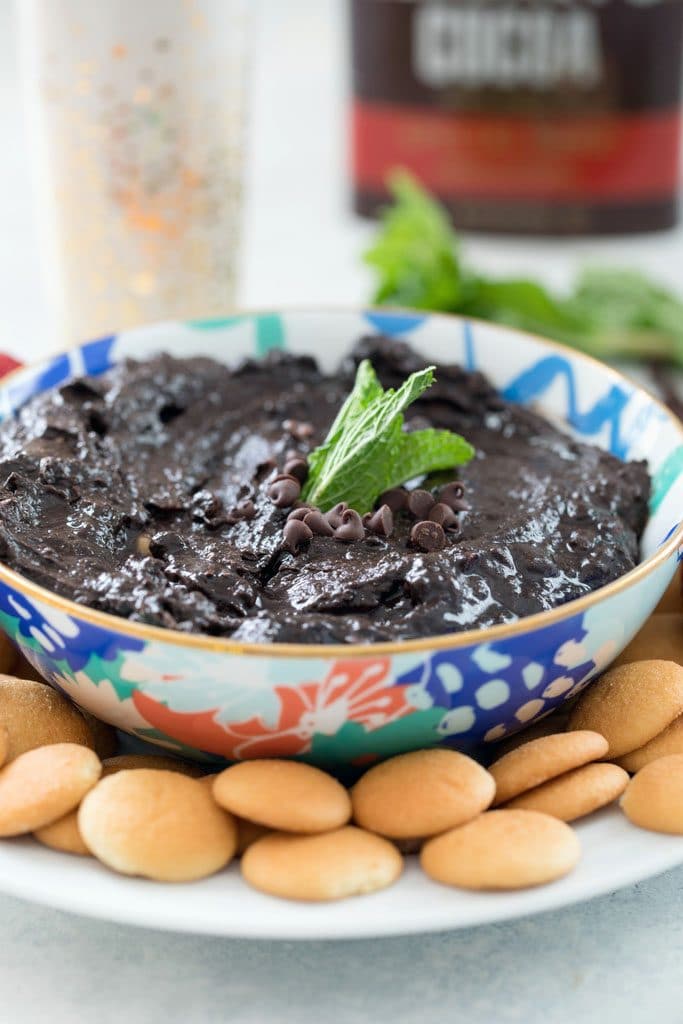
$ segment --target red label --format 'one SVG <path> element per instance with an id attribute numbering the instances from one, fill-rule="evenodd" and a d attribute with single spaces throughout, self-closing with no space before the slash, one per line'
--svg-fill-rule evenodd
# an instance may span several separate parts
<path id="1" fill-rule="evenodd" d="M 442 196 L 464 195 L 472 198 L 607 202 L 671 196 L 678 186 L 678 157 L 681 138 L 681 113 L 679 109 L 646 113 L 604 113 L 555 117 L 551 119 L 453 112 L 356 100 L 353 111 L 354 169 L 357 188 L 382 191 L 389 171 L 397 167 L 409 168 L 428 187 Z"/>

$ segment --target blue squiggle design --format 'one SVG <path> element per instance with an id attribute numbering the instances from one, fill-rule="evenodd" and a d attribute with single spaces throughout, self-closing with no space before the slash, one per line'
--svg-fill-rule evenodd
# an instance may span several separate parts
<path id="1" fill-rule="evenodd" d="M 109 335 L 84 344 L 81 349 L 85 369 L 87 374 L 99 374 L 110 368 L 113 364 L 112 351 L 117 335 Z"/>
<path id="2" fill-rule="evenodd" d="M 476 367 L 473 332 L 471 323 L 468 321 L 464 321 L 462 326 L 464 349 L 464 362 L 465 368 L 469 371 L 474 371 Z"/>
<path id="3" fill-rule="evenodd" d="M 363 312 L 364 317 L 371 326 L 382 333 L 392 337 L 398 337 L 414 330 L 423 324 L 428 319 L 425 314 L 413 313 L 381 312 L 373 310 Z"/>
<path id="4" fill-rule="evenodd" d="M 610 432 L 609 451 L 623 460 L 627 457 L 628 446 L 621 436 L 621 416 L 630 399 L 630 393 L 615 385 L 595 403 L 593 407 L 582 413 L 577 406 L 574 370 L 569 360 L 561 356 L 553 355 L 540 360 L 509 383 L 502 393 L 505 398 L 516 403 L 527 404 L 533 399 L 547 390 L 558 376 L 564 377 L 567 384 L 567 411 L 566 418 L 581 434 L 590 435 L 597 434 L 605 424 L 609 424 Z"/>
<path id="5" fill-rule="evenodd" d="M 71 375 L 71 366 L 68 354 L 61 354 L 50 360 L 41 372 L 19 383 L 9 386 L 7 392 L 7 404 L 10 412 L 15 412 L 33 395 L 60 384 Z"/>

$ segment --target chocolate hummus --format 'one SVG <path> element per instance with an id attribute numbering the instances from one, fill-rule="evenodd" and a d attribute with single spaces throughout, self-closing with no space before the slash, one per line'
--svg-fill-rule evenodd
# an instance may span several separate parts
<path id="1" fill-rule="evenodd" d="M 416 516 L 407 509 L 394 513 L 388 537 L 385 512 L 362 530 L 355 519 L 345 538 L 289 526 L 297 542 L 284 543 L 290 511 L 274 502 L 274 480 L 321 442 L 351 386 L 357 361 L 370 358 L 384 386 L 396 386 L 426 362 L 403 344 L 375 337 L 362 340 L 337 375 L 323 376 L 313 359 L 279 353 L 229 369 L 207 358 L 175 359 L 164 354 L 143 362 L 128 361 L 99 377 L 81 378 L 29 401 L 0 431 L 0 554 L 4 562 L 38 583 L 77 602 L 140 622 L 254 642 L 275 641 L 320 643 L 397 640 L 487 626 L 545 610 L 596 589 L 635 567 L 650 485 L 645 463 L 624 463 L 597 448 L 577 442 L 531 410 L 505 403 L 482 375 L 453 366 L 437 366 L 437 381 L 406 414 L 407 429 L 433 425 L 460 433 L 476 447 L 476 457 L 456 474 L 465 491 L 454 529 L 445 521 L 445 545 L 429 551 L 433 526 L 416 531 Z M 438 498 L 455 472 L 419 484 Z"/>

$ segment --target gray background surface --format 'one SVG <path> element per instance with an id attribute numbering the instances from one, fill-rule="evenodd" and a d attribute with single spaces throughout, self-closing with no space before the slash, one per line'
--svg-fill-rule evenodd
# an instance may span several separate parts
<path id="1" fill-rule="evenodd" d="M 355 942 L 301 943 L 250 942 L 172 935 L 100 923 L 0 897 L 0 1019 L 12 1023 L 97 1021 L 101 1024 L 178 1021 L 195 1024 L 229 1021 L 235 1024 L 300 1024 L 381 1022 L 464 1021 L 473 1024 L 516 1022 L 556 1024 L 653 1022 L 675 1024 L 683 1020 L 683 868 L 619 894 L 552 914 L 457 933 Z"/>

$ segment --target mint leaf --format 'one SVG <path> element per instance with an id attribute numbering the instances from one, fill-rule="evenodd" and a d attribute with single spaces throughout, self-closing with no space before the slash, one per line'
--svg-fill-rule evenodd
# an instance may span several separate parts
<path id="1" fill-rule="evenodd" d="M 326 511 L 342 500 L 361 513 L 371 510 L 378 496 L 387 488 L 436 470 L 450 468 L 468 461 L 474 453 L 470 445 L 458 435 L 439 430 L 417 431 L 409 434 L 403 432 L 403 412 L 434 382 L 434 366 L 414 373 L 396 390 L 383 390 L 369 362 L 364 360 L 358 367 L 354 388 L 342 407 L 322 445 L 309 456 L 309 474 L 301 495 L 302 499 Z"/>
<path id="2" fill-rule="evenodd" d="M 605 268 L 587 268 L 581 275 L 569 304 L 572 310 L 592 322 L 592 351 L 607 356 L 638 356 L 672 361 L 683 365 L 683 300 L 636 270 Z"/>
<path id="3" fill-rule="evenodd" d="M 488 280 L 480 278 L 467 311 L 468 315 L 516 327 L 551 337 L 569 344 L 574 344 L 590 335 L 593 327 L 593 318 L 586 311 L 574 306 L 565 299 L 559 299 L 540 283 L 526 279 Z"/>
<path id="4" fill-rule="evenodd" d="M 394 467 L 388 466 L 383 491 L 424 474 L 449 469 L 468 462 L 474 457 L 474 449 L 463 437 L 447 430 L 427 429 L 408 433 L 402 433 L 401 440 L 397 448 L 397 461 Z"/>
<path id="5" fill-rule="evenodd" d="M 394 202 L 384 211 L 375 241 L 363 258 L 376 271 L 375 303 L 457 313 L 516 327 L 572 345 L 599 358 L 625 358 L 660 359 L 683 365 L 683 299 L 635 270 L 591 268 L 584 272 L 569 295 L 557 295 L 538 281 L 512 278 L 499 280 L 479 273 L 465 263 L 458 238 L 444 209 L 406 172 L 398 172 L 388 180 Z"/>
<path id="6" fill-rule="evenodd" d="M 309 471 L 308 476 L 308 484 L 318 476 L 322 465 L 328 453 L 336 443 L 348 424 L 358 418 L 371 402 L 383 394 L 383 389 L 369 360 L 364 360 L 358 365 L 354 386 L 338 413 L 323 444 L 311 453 L 308 458 Z"/>
<path id="7" fill-rule="evenodd" d="M 406 171 L 397 171 L 390 177 L 390 186 L 395 202 L 383 212 L 381 228 L 373 245 L 364 255 L 365 262 L 377 271 L 378 284 L 373 302 L 426 309 L 448 310 L 461 308 L 468 287 L 459 260 L 459 244 L 446 213 L 418 184 Z"/>

